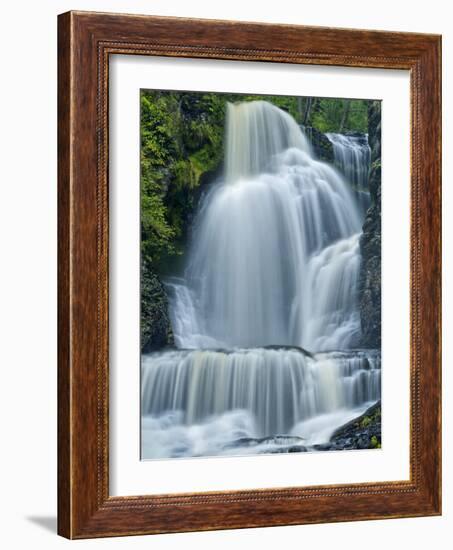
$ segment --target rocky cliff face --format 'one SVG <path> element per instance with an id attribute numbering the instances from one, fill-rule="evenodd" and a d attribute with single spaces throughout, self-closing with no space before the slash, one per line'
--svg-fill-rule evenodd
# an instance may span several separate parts
<path id="1" fill-rule="evenodd" d="M 302 129 L 313 147 L 313 151 L 318 159 L 329 163 L 334 164 L 334 158 L 333 145 L 323 132 L 321 132 L 315 128 L 310 126 L 305 127 L 301 126 Z"/>
<path id="2" fill-rule="evenodd" d="M 371 163 L 369 185 L 371 204 L 366 214 L 360 244 L 362 259 L 359 287 L 359 295 L 362 331 L 362 346 L 376 348 L 380 347 L 381 343 L 381 101 L 372 101 L 368 109 L 369 131 L 369 144 L 371 148 Z"/>
<path id="3" fill-rule="evenodd" d="M 168 299 L 162 283 L 157 275 L 153 270 L 149 262 L 142 261 L 141 286 L 141 346 L 143 352 L 148 352 L 156 350 L 169 345 L 173 345 L 173 335 L 168 310 Z"/>

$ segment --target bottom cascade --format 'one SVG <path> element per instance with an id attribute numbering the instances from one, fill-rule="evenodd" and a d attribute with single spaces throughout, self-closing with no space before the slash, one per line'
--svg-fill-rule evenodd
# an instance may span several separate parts
<path id="1" fill-rule="evenodd" d="M 218 350 L 167 350 L 142 356 L 142 459 L 194 456 L 236 455 L 307 450 L 314 445 L 326 443 L 338 427 L 361 415 L 369 406 L 380 399 L 380 353 L 374 350 L 360 350 L 309 354 L 300 348 L 280 347 L 228 351 Z"/>

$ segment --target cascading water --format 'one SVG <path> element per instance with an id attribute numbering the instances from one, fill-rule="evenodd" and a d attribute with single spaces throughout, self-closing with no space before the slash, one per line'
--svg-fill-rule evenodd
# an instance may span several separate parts
<path id="1" fill-rule="evenodd" d="M 318 354 L 312 358 L 297 349 L 281 349 L 259 349 L 223 351 L 191 350 L 168 351 L 145 357 L 143 362 L 142 403 L 145 419 L 144 455 L 149 457 L 209 455 L 243 452 L 257 452 L 287 445 L 289 441 L 282 436 L 290 436 L 289 444 L 303 441 L 304 446 L 324 442 L 338 425 L 343 424 L 361 413 L 365 404 L 380 399 L 380 360 L 377 354 L 362 352 L 339 352 Z"/>
<path id="2" fill-rule="evenodd" d="M 227 116 L 224 178 L 206 197 L 198 213 L 184 277 L 166 281 L 170 304 L 170 312 L 177 350 L 167 350 L 142 357 L 143 458 L 268 452 L 302 440 L 305 446 L 327 441 L 336 427 L 360 414 L 380 393 L 380 360 L 376 352 L 352 351 L 360 342 L 360 318 L 357 305 L 357 286 L 360 263 L 359 239 L 361 230 L 361 212 L 353 192 L 336 170 L 314 158 L 310 145 L 298 125 L 290 115 L 267 102 L 258 101 L 228 106 Z"/>
<path id="3" fill-rule="evenodd" d="M 355 291 L 360 258 L 357 243 L 361 227 L 360 214 L 351 191 L 340 177 L 330 166 L 315 159 L 308 143 L 297 124 L 290 115 L 266 102 L 253 102 L 228 107 L 225 183 L 218 185 L 208 197 L 199 214 L 184 284 L 189 288 L 184 291 L 191 300 L 172 300 L 174 324 L 178 326 L 181 318 L 196 317 L 191 326 L 199 332 L 193 334 L 176 332 L 176 338 L 183 347 L 227 348 L 236 347 L 258 347 L 271 344 L 304 346 L 309 349 L 327 349 L 318 340 L 329 340 L 328 349 L 344 349 L 357 331 L 342 332 L 339 320 L 348 319 L 356 312 Z M 320 286 L 316 276 L 320 271 L 326 282 Z"/>
<path id="4" fill-rule="evenodd" d="M 335 164 L 347 181 L 354 188 L 358 202 L 364 212 L 369 207 L 370 203 L 368 184 L 371 156 L 371 151 L 366 134 L 351 134 L 327 133 L 326 136 L 332 144 Z"/>
<path id="5" fill-rule="evenodd" d="M 368 190 L 368 178 L 371 156 L 371 151 L 368 142 L 368 138 L 366 134 L 356 134 L 348 135 L 336 133 L 327 133 L 326 136 L 331 141 L 333 148 L 335 163 L 343 174 L 348 182 L 356 188 L 364 190 Z"/>

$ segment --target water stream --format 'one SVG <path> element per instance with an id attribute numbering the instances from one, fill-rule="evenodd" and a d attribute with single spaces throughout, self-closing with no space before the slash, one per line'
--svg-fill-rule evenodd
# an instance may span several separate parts
<path id="1" fill-rule="evenodd" d="M 368 141 L 368 135 L 359 133 L 346 135 L 337 133 L 327 133 L 326 136 L 332 144 L 334 156 L 334 163 L 346 180 L 352 187 L 356 196 L 356 199 L 363 213 L 367 210 L 370 205 L 370 197 L 368 184 L 371 158 L 371 150 Z"/>

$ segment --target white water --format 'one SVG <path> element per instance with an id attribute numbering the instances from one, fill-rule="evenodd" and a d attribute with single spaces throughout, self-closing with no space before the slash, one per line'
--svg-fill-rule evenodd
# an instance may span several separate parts
<path id="1" fill-rule="evenodd" d="M 368 190 L 368 179 L 371 156 L 371 150 L 369 146 L 367 136 L 357 135 L 346 135 L 335 133 L 327 133 L 326 136 L 331 141 L 333 148 L 335 163 L 343 174 L 348 182 L 357 189 Z"/>
<path id="2" fill-rule="evenodd" d="M 216 351 L 168 351 L 145 357 L 142 369 L 142 408 L 146 420 L 144 428 L 149 431 L 149 439 L 146 443 L 148 456 L 176 456 L 208 454 L 236 454 L 245 447 L 248 452 L 260 452 L 295 445 L 314 445 L 328 440 L 335 428 L 362 413 L 380 394 L 380 359 L 376 352 L 335 352 L 318 354 L 312 359 L 296 348 L 239 350 L 230 352 Z M 259 441 L 269 435 L 275 437 Z"/>
<path id="3" fill-rule="evenodd" d="M 334 161 L 336 166 L 344 176 L 346 180 L 354 189 L 355 196 L 363 216 L 370 205 L 370 197 L 368 185 L 371 157 L 371 150 L 368 141 L 368 135 L 346 135 L 335 133 L 327 133 L 326 135 L 333 145 Z"/>
<path id="4" fill-rule="evenodd" d="M 343 322 L 349 324 L 356 307 L 355 291 L 360 259 L 357 243 L 361 227 L 360 213 L 351 191 L 339 174 L 328 165 L 315 159 L 308 143 L 298 125 L 288 114 L 264 101 L 229 106 L 227 132 L 226 183 L 217 186 L 207 199 L 200 212 L 184 284 L 189 289 L 184 300 L 172 298 L 173 323 L 179 326 L 179 319 L 193 318 L 187 330 L 175 330 L 177 342 L 183 347 L 258 347 L 271 344 L 303 346 L 314 350 L 343 349 L 359 328 L 343 330 Z M 321 273 L 326 282 L 320 286 L 315 278 Z"/>
<path id="5" fill-rule="evenodd" d="M 167 281 L 171 318 L 176 346 L 182 351 L 165 351 L 142 358 L 143 458 L 189 456 L 267 451 L 289 445 L 287 439 L 275 436 L 301 437 L 307 445 L 328 440 L 335 428 L 362 412 L 369 403 L 379 398 L 379 363 L 373 354 L 361 352 L 318 354 L 312 359 L 302 352 L 283 346 L 298 346 L 314 352 L 347 350 L 358 345 L 360 338 L 360 319 L 357 304 L 357 286 L 360 263 L 359 239 L 361 230 L 361 212 L 353 192 L 336 170 L 315 158 L 305 136 L 290 115 L 267 102 L 261 101 L 228 106 L 224 179 L 206 198 L 197 216 L 193 240 L 184 277 Z M 372 362 L 374 367 L 368 370 L 362 366 Z M 281 349 L 262 349 L 274 344 Z"/>
<path id="6" fill-rule="evenodd" d="M 272 170 L 273 159 L 282 152 L 289 149 L 294 148 L 311 153 L 309 142 L 292 117 L 287 113 L 264 101 L 257 101 L 247 103 L 227 104 L 226 155 L 226 182 L 235 183 L 242 179 L 260 175 L 267 169 Z"/>

